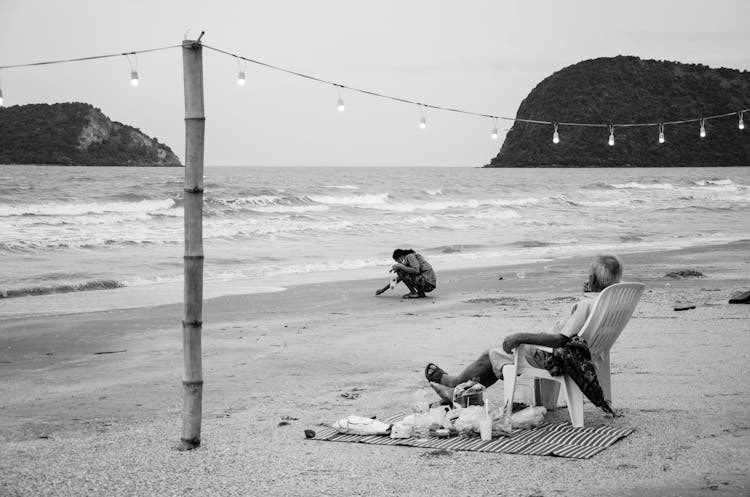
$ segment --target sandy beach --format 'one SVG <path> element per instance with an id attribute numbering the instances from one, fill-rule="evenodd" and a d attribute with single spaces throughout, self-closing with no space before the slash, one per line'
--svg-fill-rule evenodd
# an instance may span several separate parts
<path id="1" fill-rule="evenodd" d="M 226 296 L 205 300 L 203 333 L 204 405 L 201 447 L 188 453 L 176 450 L 181 428 L 182 378 L 181 304 L 72 314 L 7 317 L 0 322 L 0 496 L 70 495 L 452 495 L 552 496 L 557 495 L 750 495 L 750 385 L 750 306 L 727 304 L 733 293 L 750 289 L 749 241 L 665 252 L 622 254 L 626 281 L 643 282 L 647 288 L 633 318 L 612 351 L 614 405 L 624 416 L 608 418 L 586 402 L 586 426 L 610 425 L 634 428 L 636 432 L 589 460 L 468 452 L 437 453 L 424 449 L 307 441 L 302 431 L 353 414 L 382 417 L 409 410 L 417 394 L 433 398 L 422 372 L 426 362 L 435 362 L 448 371 L 458 370 L 512 331 L 545 331 L 579 295 L 589 259 L 573 258 L 519 266 L 439 271 L 438 290 L 429 299 L 401 300 L 401 291 L 372 296 L 382 279 L 291 285 L 281 292 Z M 702 272 L 703 278 L 672 279 L 665 274 L 686 269 Z M 501 401 L 502 385 L 489 389 L 490 400 Z M 567 420 L 565 408 L 548 415 L 551 420 Z M 695 305 L 695 310 L 674 311 L 677 304 Z"/>

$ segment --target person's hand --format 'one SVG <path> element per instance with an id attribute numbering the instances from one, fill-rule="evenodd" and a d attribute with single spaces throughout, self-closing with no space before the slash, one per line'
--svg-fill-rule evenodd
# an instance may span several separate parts
<path id="1" fill-rule="evenodd" d="M 381 288 L 382 289 L 377 289 L 375 293 L 376 296 L 380 295 L 386 290 Z"/>
<path id="2" fill-rule="evenodd" d="M 511 354 L 514 348 L 515 349 L 519 344 L 519 343 L 513 336 L 509 336 L 504 339 L 502 346 L 503 349 L 506 353 Z"/>
<path id="3" fill-rule="evenodd" d="M 393 271 L 397 271 L 401 266 L 401 264 L 399 263 L 397 263 L 393 265 L 391 269 Z"/>

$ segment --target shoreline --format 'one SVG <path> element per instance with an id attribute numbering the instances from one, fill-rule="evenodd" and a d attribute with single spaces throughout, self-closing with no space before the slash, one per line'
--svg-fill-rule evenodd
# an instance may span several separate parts
<path id="1" fill-rule="evenodd" d="M 7 318 L 41 315 L 99 312 L 121 309 L 129 309 L 183 303 L 183 281 L 147 285 L 125 286 L 92 290 L 9 297 L 0 297 L 0 322 Z M 221 280 L 204 279 L 204 301 L 227 296 L 286 291 L 289 287 L 338 282 L 387 279 L 387 268 L 362 268 L 328 272 L 293 273 L 259 277 L 251 279 Z M 538 257 L 524 261 L 515 261 L 510 264 L 489 264 L 481 266 L 471 266 L 468 261 L 461 261 L 450 264 L 448 269 L 440 269 L 439 274 L 450 275 L 456 272 L 475 270 L 502 272 L 525 272 L 525 268 L 535 265 L 591 258 L 602 250 L 590 249 L 588 253 L 558 256 Z M 656 254 L 665 255 L 707 251 L 738 246 L 750 250 L 750 239 L 741 239 L 722 243 L 710 242 L 706 244 L 680 248 L 666 248 L 659 250 L 647 250 L 639 249 L 617 253 L 627 257 L 641 258 Z"/>
<path id="2" fill-rule="evenodd" d="M 353 414 L 385 416 L 408 410 L 417 395 L 431 395 L 422 371 L 426 362 L 434 362 L 450 372 L 464 367 L 483 350 L 514 331 L 544 331 L 580 296 L 589 256 L 512 266 L 439 271 L 436 294 L 425 299 L 401 300 L 399 290 L 373 297 L 382 278 L 291 285 L 284 292 L 231 295 L 207 299 L 204 304 L 203 347 L 204 388 L 202 445 L 188 454 L 173 450 L 179 437 L 182 396 L 181 303 L 60 315 L 33 315 L 0 319 L 0 393 L 6 400 L 0 408 L 0 471 L 4 475 L 3 490 L 12 495 L 160 494 L 219 495 L 422 495 L 440 490 L 453 495 L 642 495 L 742 495 L 750 488 L 746 468 L 750 463 L 750 430 L 745 418 L 750 405 L 747 358 L 750 350 L 750 306 L 726 304 L 733 292 L 750 288 L 749 241 L 717 246 L 621 255 L 625 268 L 624 281 L 641 281 L 648 286 L 628 327 L 613 348 L 613 401 L 624 416 L 608 419 L 586 402 L 585 426 L 610 425 L 635 428 L 636 432 L 589 460 L 464 452 L 435 455 L 423 449 L 305 441 L 303 430 Z M 665 273 L 683 269 L 700 270 L 704 278 L 669 279 Z M 494 406 L 503 395 L 498 384 L 487 391 Z M 674 312 L 675 302 L 695 303 L 695 310 Z M 566 420 L 567 411 L 559 408 L 549 420 Z M 184 475 L 195 474 L 188 490 L 183 487 Z"/>

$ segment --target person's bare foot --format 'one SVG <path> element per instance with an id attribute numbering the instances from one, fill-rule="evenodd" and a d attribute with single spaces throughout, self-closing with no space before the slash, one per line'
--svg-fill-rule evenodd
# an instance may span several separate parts
<path id="1" fill-rule="evenodd" d="M 452 406 L 453 404 L 453 400 L 454 388 L 450 387 L 434 382 L 430 382 L 429 384 L 441 399 L 445 403 Z"/>

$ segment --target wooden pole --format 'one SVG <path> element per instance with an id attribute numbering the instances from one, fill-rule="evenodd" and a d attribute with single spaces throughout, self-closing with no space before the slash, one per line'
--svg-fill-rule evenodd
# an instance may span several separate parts
<path id="1" fill-rule="evenodd" d="M 184 226 L 185 240 L 184 263 L 184 316 L 182 320 L 184 365 L 183 386 L 184 392 L 181 448 L 186 451 L 198 447 L 201 441 L 202 399 L 203 388 L 201 346 L 203 290 L 203 266 L 204 262 L 202 232 L 203 180 L 204 136 L 205 129 L 203 81 L 201 34 L 197 40 L 184 40 L 182 45 L 185 107 L 186 152 L 184 194 Z"/>

